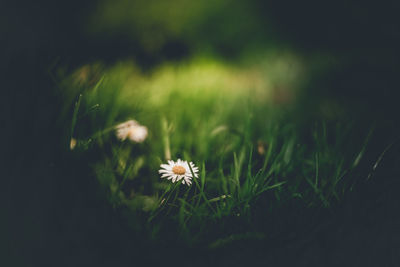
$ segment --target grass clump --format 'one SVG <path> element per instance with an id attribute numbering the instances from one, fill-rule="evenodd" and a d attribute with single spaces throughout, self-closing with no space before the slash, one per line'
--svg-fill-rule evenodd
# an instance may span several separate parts
<path id="1" fill-rule="evenodd" d="M 288 201 L 297 200 L 307 206 L 326 207 L 338 202 L 352 184 L 351 173 L 358 165 L 365 149 L 364 139 L 349 145 L 351 131 L 350 124 L 321 120 L 311 126 L 300 123 L 293 114 L 294 110 L 293 104 L 302 81 L 298 76 L 291 74 L 287 80 L 281 79 L 288 70 L 281 66 L 294 59 L 279 59 L 279 68 L 269 71 L 276 62 L 270 57 L 270 64 L 232 67 L 221 62 L 201 59 L 179 64 L 166 64 L 148 73 L 143 73 L 131 63 L 121 63 L 106 69 L 97 66 L 93 74 L 88 74 L 93 66 L 86 66 L 67 78 L 62 85 L 65 95 L 65 117 L 71 116 L 69 110 L 73 109 L 68 137 L 78 141 L 73 153 L 84 155 L 110 203 L 124 213 L 132 227 L 152 239 L 161 240 L 180 238 L 191 243 L 203 242 L 226 226 L 237 223 L 251 228 L 254 212 L 266 211 Z M 168 160 L 179 158 L 194 162 L 200 169 L 198 178 L 189 186 L 160 179 L 158 172 L 160 165 Z M 120 141 L 115 135 L 115 125 L 130 119 L 138 121 L 148 129 L 148 138 L 143 142 Z M 252 232 L 238 233 L 233 230 L 227 235 L 253 236 Z M 256 228 L 257 233 L 269 230 Z M 90 75 L 94 76 L 95 82 L 91 82 Z"/>

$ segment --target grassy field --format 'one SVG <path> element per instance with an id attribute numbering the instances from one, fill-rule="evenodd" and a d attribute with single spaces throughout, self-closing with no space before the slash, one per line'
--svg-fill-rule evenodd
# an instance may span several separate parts
<path id="1" fill-rule="evenodd" d="M 162 265 L 215 266 L 400 266 L 400 194 L 399 96 L 400 42 L 398 16 L 399 4 L 389 1 L 385 3 L 337 1 L 330 4 L 313 1 L 241 1 L 219 0 L 190 1 L 174 0 L 167 1 L 115 0 L 21 2 L 6 0 L 1 9 L 3 22 L 2 41 L 1 140 L 1 241 L 0 266 L 158 266 Z M 179 160 L 194 162 L 197 179 L 183 162 L 185 179 L 193 180 L 191 185 L 171 182 L 161 170 L 182 174 L 182 168 L 173 168 L 163 164 L 175 164 Z"/>
<path id="2" fill-rule="evenodd" d="M 174 62 L 166 63 L 144 73 L 131 61 L 122 62 L 108 68 L 98 63 L 83 66 L 61 80 L 58 91 L 63 95 L 65 105 L 62 120 L 68 121 L 63 140 L 65 149 L 91 167 L 92 175 L 97 178 L 100 192 L 124 217 L 127 223 L 134 231 L 155 242 L 177 241 L 189 245 L 203 244 L 212 247 L 223 246 L 233 241 L 247 239 L 255 240 L 268 238 L 272 230 L 264 226 L 271 213 L 290 202 L 304 208 L 326 209 L 340 202 L 342 197 L 351 190 L 357 176 L 357 168 L 368 144 L 369 131 L 355 140 L 352 121 L 326 113 L 327 106 L 321 106 L 321 116 L 310 122 L 300 119 L 306 116 L 299 111 L 302 88 L 307 85 L 310 67 L 290 53 L 279 54 L 269 53 L 261 58 L 228 63 L 214 58 L 200 57 L 178 63 Z M 177 159 L 192 161 L 199 169 L 199 178 L 194 178 L 191 186 L 160 178 L 160 164 Z M 143 142 L 135 142 L 128 139 L 121 141 L 116 137 L 116 125 L 132 119 L 148 128 L 148 136 Z"/>

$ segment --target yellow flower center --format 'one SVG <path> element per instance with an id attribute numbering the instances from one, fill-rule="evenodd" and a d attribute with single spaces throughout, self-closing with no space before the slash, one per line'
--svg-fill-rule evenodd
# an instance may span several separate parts
<path id="1" fill-rule="evenodd" d="M 177 165 L 173 167 L 172 170 L 174 174 L 181 175 L 185 174 L 186 170 L 185 168 L 179 165 Z"/>

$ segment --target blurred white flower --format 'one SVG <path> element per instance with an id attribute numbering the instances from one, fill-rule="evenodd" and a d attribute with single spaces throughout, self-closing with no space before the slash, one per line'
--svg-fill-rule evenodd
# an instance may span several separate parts
<path id="1" fill-rule="evenodd" d="M 70 143 L 70 149 L 72 150 L 76 147 L 77 143 L 77 140 L 75 138 L 71 138 Z"/>
<path id="2" fill-rule="evenodd" d="M 195 178 L 198 178 L 198 167 L 195 166 L 192 162 L 188 163 L 187 161 L 183 161 L 179 159 L 175 162 L 171 160 L 168 160 L 168 164 L 162 164 L 160 165 L 161 169 L 160 168 L 159 172 L 161 175 L 162 173 L 161 178 L 166 178 L 174 183 L 182 180 L 182 184 L 187 184 L 189 187 L 192 183 L 192 179 L 193 177 L 190 168 L 191 166 Z M 190 167 L 189 166 L 190 163 Z"/>
<path id="3" fill-rule="evenodd" d="M 128 121 L 120 124 L 116 126 L 116 134 L 117 138 L 124 142 L 128 137 L 131 141 L 139 143 L 143 142 L 146 138 L 148 133 L 147 127 L 140 125 L 137 121 L 133 120 Z"/>

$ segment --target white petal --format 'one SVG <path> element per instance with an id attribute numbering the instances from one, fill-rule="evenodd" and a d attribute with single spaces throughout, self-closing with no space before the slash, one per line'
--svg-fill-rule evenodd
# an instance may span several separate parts
<path id="1" fill-rule="evenodd" d="M 171 170 L 172 168 L 170 165 L 166 164 L 161 164 L 160 167 L 168 170 Z"/>

